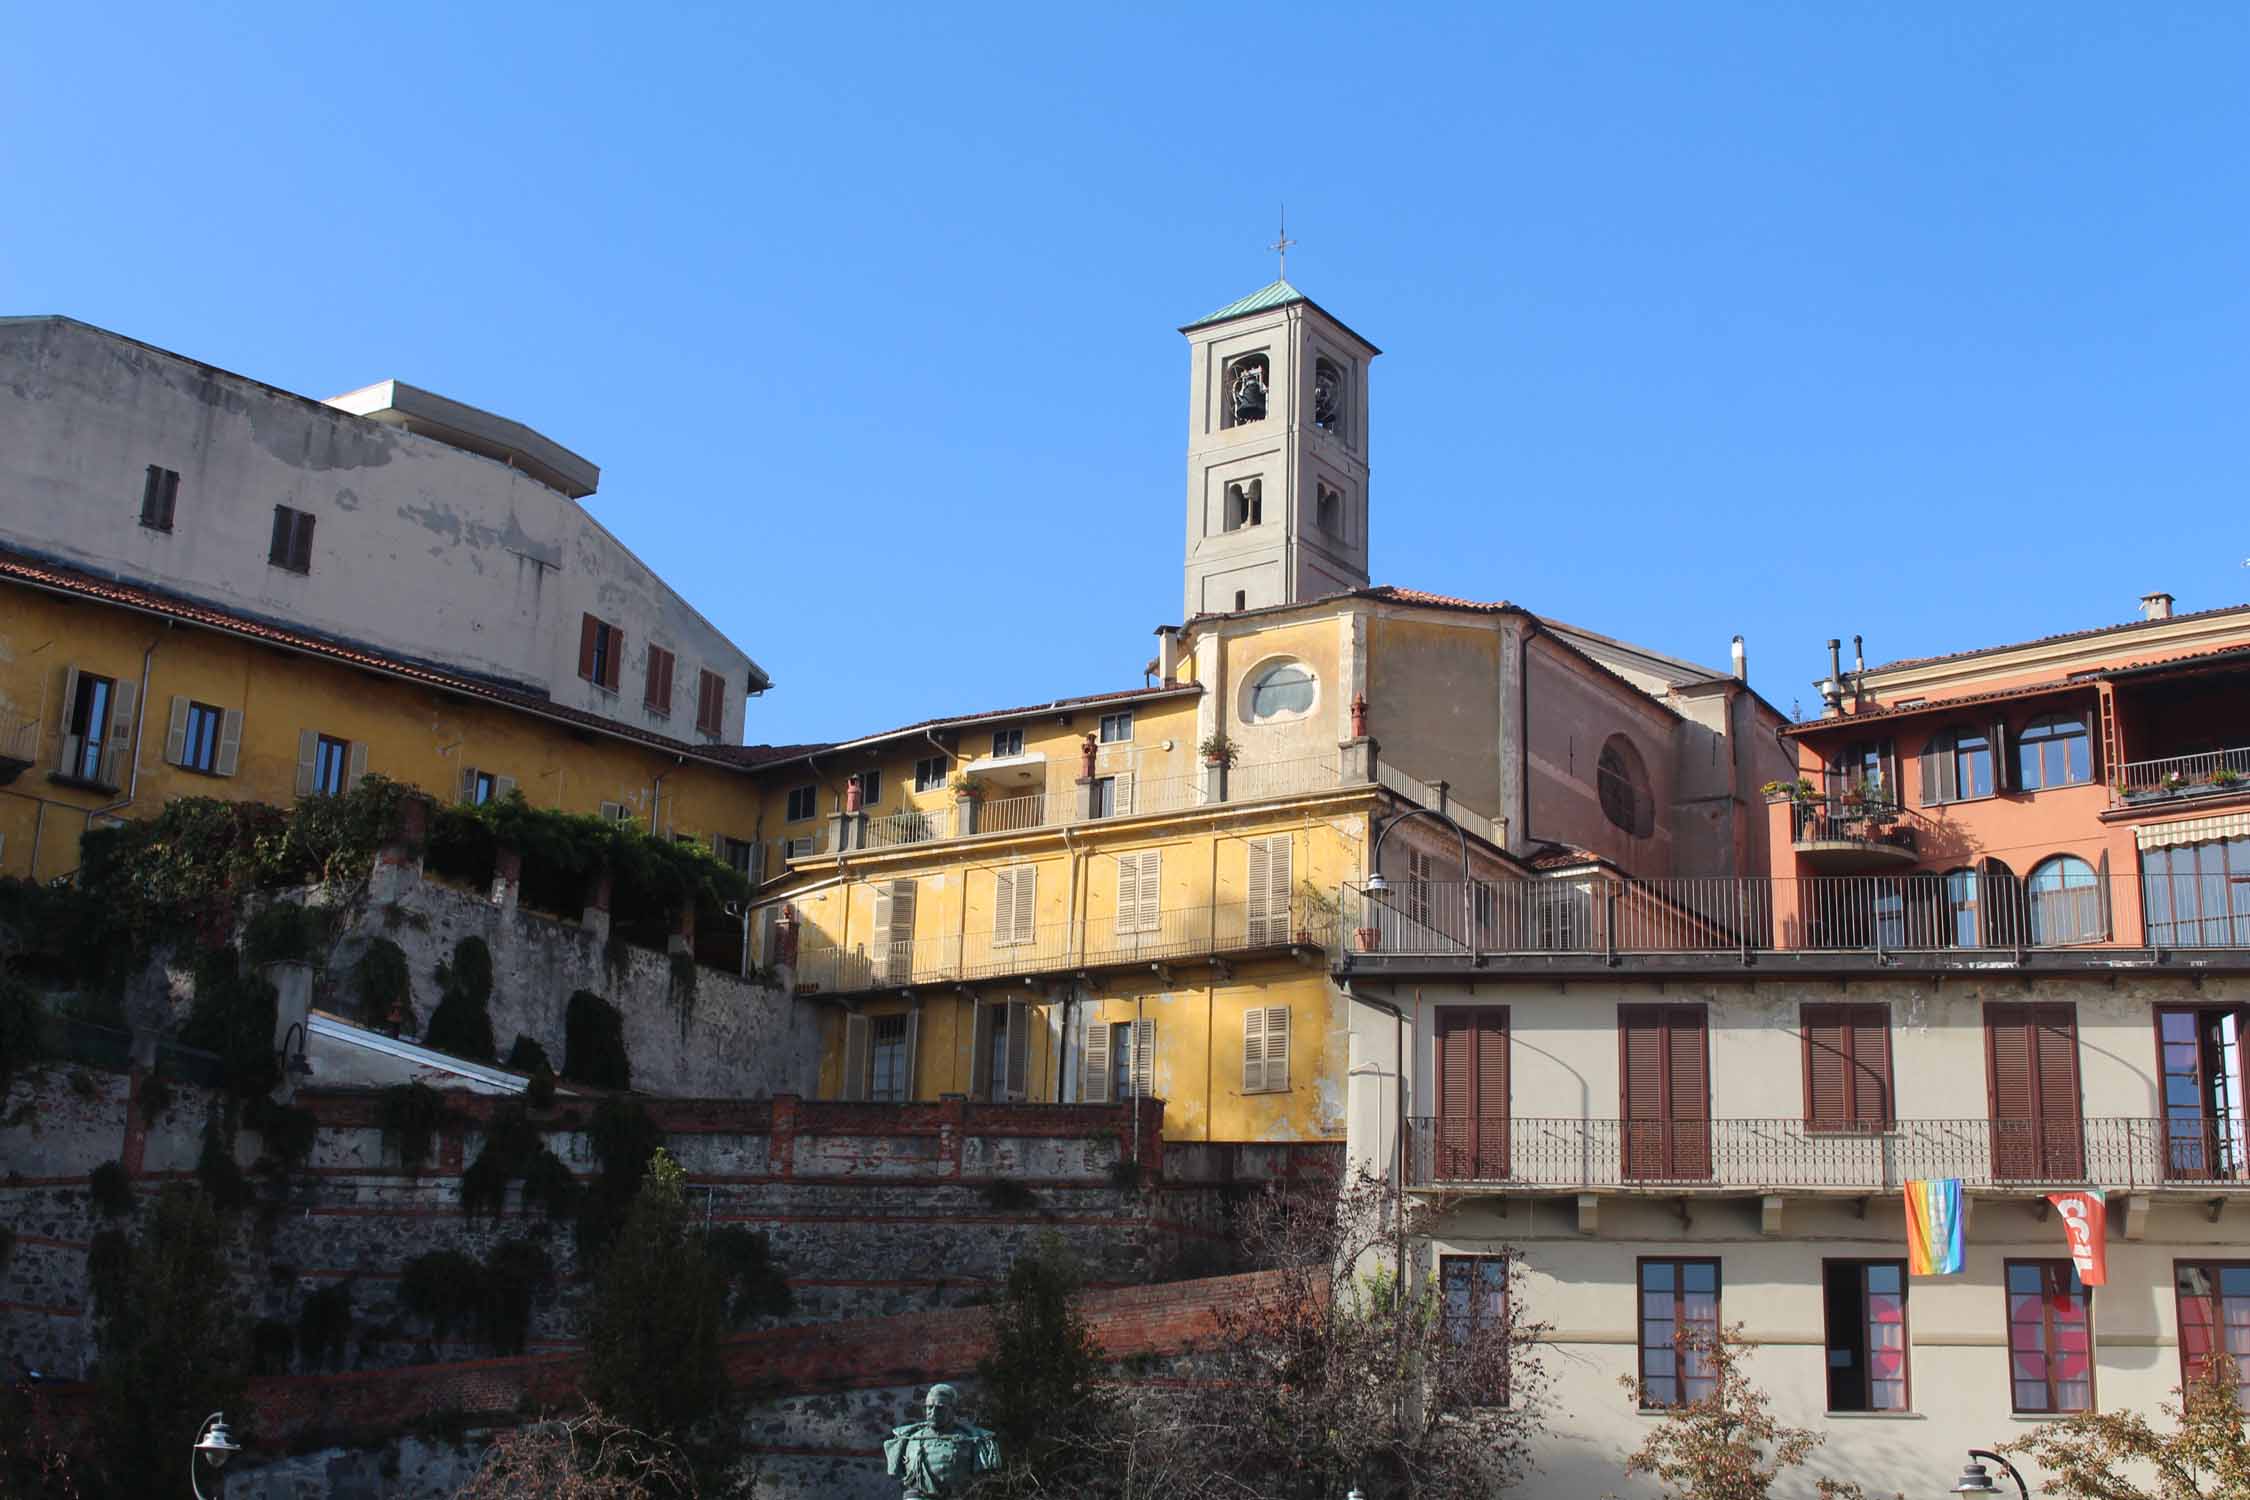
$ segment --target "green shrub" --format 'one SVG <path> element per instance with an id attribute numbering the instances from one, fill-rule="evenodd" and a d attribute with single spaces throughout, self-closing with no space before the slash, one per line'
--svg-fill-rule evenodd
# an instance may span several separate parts
<path id="1" fill-rule="evenodd" d="M 526 1345 L 535 1295 L 551 1281 L 553 1266 L 542 1248 L 522 1239 L 510 1239 L 495 1247 L 483 1270 L 479 1315 L 481 1336 L 500 1355 L 520 1354 Z"/>
<path id="2" fill-rule="evenodd" d="M 408 1313 L 427 1324 L 432 1338 L 443 1342 L 457 1328 L 467 1331 L 473 1327 L 479 1305 L 483 1269 L 476 1260 L 458 1250 L 430 1251 L 407 1262 L 403 1268 L 397 1298 Z"/>
<path id="3" fill-rule="evenodd" d="M 588 1086 L 622 1091 L 630 1088 L 630 1065 L 625 1046 L 621 1013 L 602 997 L 581 989 L 571 996 L 566 1007 L 564 1078 Z"/>
<path id="4" fill-rule="evenodd" d="M 518 1033 L 504 1064 L 508 1069 L 530 1075 L 543 1070 L 552 1071 L 551 1062 L 541 1043 L 525 1034 Z"/>
<path id="5" fill-rule="evenodd" d="M 660 1151 L 653 1154 L 614 1247 L 604 1263 L 582 1327 L 586 1348 L 585 1383 L 588 1394 L 615 1416 L 649 1432 L 682 1432 L 717 1405 L 726 1387 L 717 1344 L 726 1289 L 723 1273 L 713 1260 L 701 1234 L 692 1232 L 681 1168 Z"/>
<path id="6" fill-rule="evenodd" d="M 370 941 L 354 968 L 354 979 L 361 1020 L 371 1024 L 387 1023 L 395 1013 L 405 1017 L 405 1029 L 412 1029 L 411 980 L 409 964 L 402 948 L 390 939 L 377 937 Z"/>
<path id="7" fill-rule="evenodd" d="M 151 1070 L 144 1078 L 136 1102 L 141 1112 L 144 1124 L 153 1125 L 170 1107 L 175 1094 L 168 1075 L 160 1065 Z"/>
<path id="8" fill-rule="evenodd" d="M 637 1099 L 605 1098 L 595 1108 L 588 1126 L 588 1140 L 597 1164 L 596 1174 L 584 1187 L 579 1206 L 577 1240 L 581 1265 L 590 1268 L 598 1264 L 621 1228 L 639 1190 L 650 1159 L 663 1147 L 663 1137 Z"/>
<path id="9" fill-rule="evenodd" d="M 353 1323 L 352 1308 L 353 1281 L 348 1278 L 305 1296 L 301 1305 L 296 1334 L 296 1345 L 299 1356 L 308 1370 L 323 1370 L 342 1362 Z"/>
<path id="10" fill-rule="evenodd" d="M 244 973 L 234 949 L 222 947 L 206 952 L 196 965 L 194 1006 L 179 1035 L 183 1044 L 218 1054 L 222 1058 L 228 1090 L 243 1098 L 271 1093 L 282 1081 L 274 1044 L 278 996 L 273 986 L 255 973 Z"/>
<path id="11" fill-rule="evenodd" d="M 530 1073 L 526 1086 L 526 1100 L 533 1109 L 544 1111 L 552 1107 L 556 1096 L 556 1076 L 551 1070 L 543 1064 Z"/>
<path id="12" fill-rule="evenodd" d="M 252 1330 L 252 1374 L 267 1376 L 287 1374 L 295 1342 L 294 1337 L 288 1323 L 269 1318 L 260 1320 Z"/>
<path id="13" fill-rule="evenodd" d="M 247 1122 L 259 1133 L 265 1154 L 286 1167 L 301 1164 L 310 1154 L 317 1141 L 318 1119 L 308 1108 L 275 1104 L 269 1099 L 260 1096 L 246 1105 Z"/>
<path id="14" fill-rule="evenodd" d="M 222 1111 L 214 1109 L 207 1119 L 195 1172 L 198 1180 L 214 1207 L 226 1212 L 238 1211 L 250 1201 L 250 1188 L 234 1152 L 235 1128 Z"/>
<path id="15" fill-rule="evenodd" d="M 326 950 L 329 922 L 326 911 L 279 899 L 266 905 L 246 924 L 241 943 L 242 952 L 252 966 L 281 961 L 311 962 Z"/>
<path id="16" fill-rule="evenodd" d="M 724 1227 L 705 1232 L 704 1239 L 708 1254 L 720 1270 L 728 1287 L 727 1323 L 736 1328 L 752 1316 L 782 1316 L 794 1308 L 794 1295 L 779 1265 L 772 1259 L 770 1241 L 765 1233 L 738 1227 Z"/>
<path id="17" fill-rule="evenodd" d="M 433 1011 L 425 1039 L 427 1045 L 450 1054 L 489 1063 L 498 1061 L 487 1004 L 492 990 L 492 967 L 489 949 L 480 937 L 468 936 L 458 941 L 451 962 L 439 964 L 435 973 L 442 990 L 441 1001 Z"/>
<path id="18" fill-rule="evenodd" d="M 420 1082 L 390 1086 L 383 1091 L 379 1115 L 384 1133 L 397 1146 L 402 1164 L 409 1172 L 418 1171 L 430 1156 L 434 1138 L 445 1120 L 444 1096 Z"/>
<path id="19" fill-rule="evenodd" d="M 89 1195 L 95 1211 L 104 1218 L 122 1218 L 132 1213 L 133 1189 L 122 1160 L 113 1160 L 96 1166 L 89 1177 Z"/>
<path id="20" fill-rule="evenodd" d="M 503 1241 L 484 1264 L 457 1250 L 431 1252 L 408 1262 L 401 1277 L 399 1300 L 411 1315 L 427 1323 L 432 1339 L 442 1342 L 458 1329 L 502 1354 L 520 1353 L 527 1338 L 533 1297 L 551 1280 L 551 1264 L 544 1250 L 521 1239 Z"/>
<path id="21" fill-rule="evenodd" d="M 435 973 L 441 988 L 455 990 L 479 1004 L 488 1002 L 493 989 L 493 966 L 489 948 L 482 938 L 471 935 L 458 940 L 450 963 L 440 963 Z"/>

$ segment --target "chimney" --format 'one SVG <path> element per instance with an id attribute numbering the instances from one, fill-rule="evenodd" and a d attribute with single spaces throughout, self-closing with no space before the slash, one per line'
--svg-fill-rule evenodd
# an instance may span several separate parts
<path id="1" fill-rule="evenodd" d="M 1178 626 L 1159 626 L 1156 631 L 1159 641 L 1158 673 L 1160 683 L 1167 687 L 1176 685 L 1179 633 Z"/>
<path id="2" fill-rule="evenodd" d="M 1830 659 L 1830 672 L 1827 678 L 1816 685 L 1823 701 L 1825 717 L 1840 714 L 1842 695 L 1840 652 L 1841 640 L 1831 637 L 1827 642 Z"/>
<path id="3" fill-rule="evenodd" d="M 1856 684 L 1856 679 L 1864 675 L 1865 669 L 1863 645 L 1863 638 L 1855 633 L 1853 640 L 1855 663 L 1854 675 Z"/>
<path id="4" fill-rule="evenodd" d="M 2142 617 L 2147 620 L 2161 620 L 2171 618 L 2173 613 L 2173 596 L 2167 592 L 2155 591 L 2142 595 L 2138 606 Z"/>
<path id="5" fill-rule="evenodd" d="M 1743 635 L 1737 634 L 1732 637 L 1731 648 L 1732 674 L 1736 680 L 1747 682 L 1746 666 L 1746 653 Z"/>

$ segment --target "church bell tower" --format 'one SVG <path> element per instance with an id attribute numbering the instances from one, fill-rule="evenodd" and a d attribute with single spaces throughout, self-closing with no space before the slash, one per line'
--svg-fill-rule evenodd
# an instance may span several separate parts
<path id="1" fill-rule="evenodd" d="M 1368 369 L 1379 351 L 1283 279 L 1182 328 L 1191 350 L 1184 614 L 1222 613 L 1315 598 L 1368 585 Z"/>

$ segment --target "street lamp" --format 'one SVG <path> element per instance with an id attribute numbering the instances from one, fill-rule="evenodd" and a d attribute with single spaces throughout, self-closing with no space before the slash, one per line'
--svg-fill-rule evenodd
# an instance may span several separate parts
<path id="1" fill-rule="evenodd" d="M 241 1450 L 228 1433 L 222 1413 L 214 1411 L 202 1424 L 197 1441 L 191 1450 L 190 1465 L 191 1489 L 197 1500 L 205 1500 L 199 1482 L 197 1463 L 199 1456 L 214 1468 L 222 1468 L 230 1457 Z"/>
<path id="2" fill-rule="evenodd" d="M 285 1073 L 294 1087 L 297 1080 L 311 1078 L 313 1071 L 306 1054 L 310 1031 L 303 1022 L 293 1022 L 285 1033 L 280 1050 Z"/>
<path id="3" fill-rule="evenodd" d="M 1970 1463 L 1966 1465 L 1960 1477 L 1950 1490 L 1951 1494 L 1987 1496 L 2003 1494 L 1984 1465 L 1973 1460 L 1988 1459 L 2000 1466 L 2016 1484 L 2021 1500 L 2028 1500 L 2028 1488 L 2020 1472 L 2006 1459 L 1998 1454 L 1984 1450 L 1969 1450 Z"/>

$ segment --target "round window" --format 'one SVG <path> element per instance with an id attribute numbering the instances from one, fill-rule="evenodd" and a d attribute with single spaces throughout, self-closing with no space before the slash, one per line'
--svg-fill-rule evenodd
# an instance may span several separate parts
<path id="1" fill-rule="evenodd" d="M 1256 723 L 1300 717 L 1311 710 L 1316 696 L 1316 679 L 1306 667 L 1294 661 L 1284 661 L 1268 666 L 1254 677 L 1250 687 L 1245 716 L 1249 722 Z"/>

